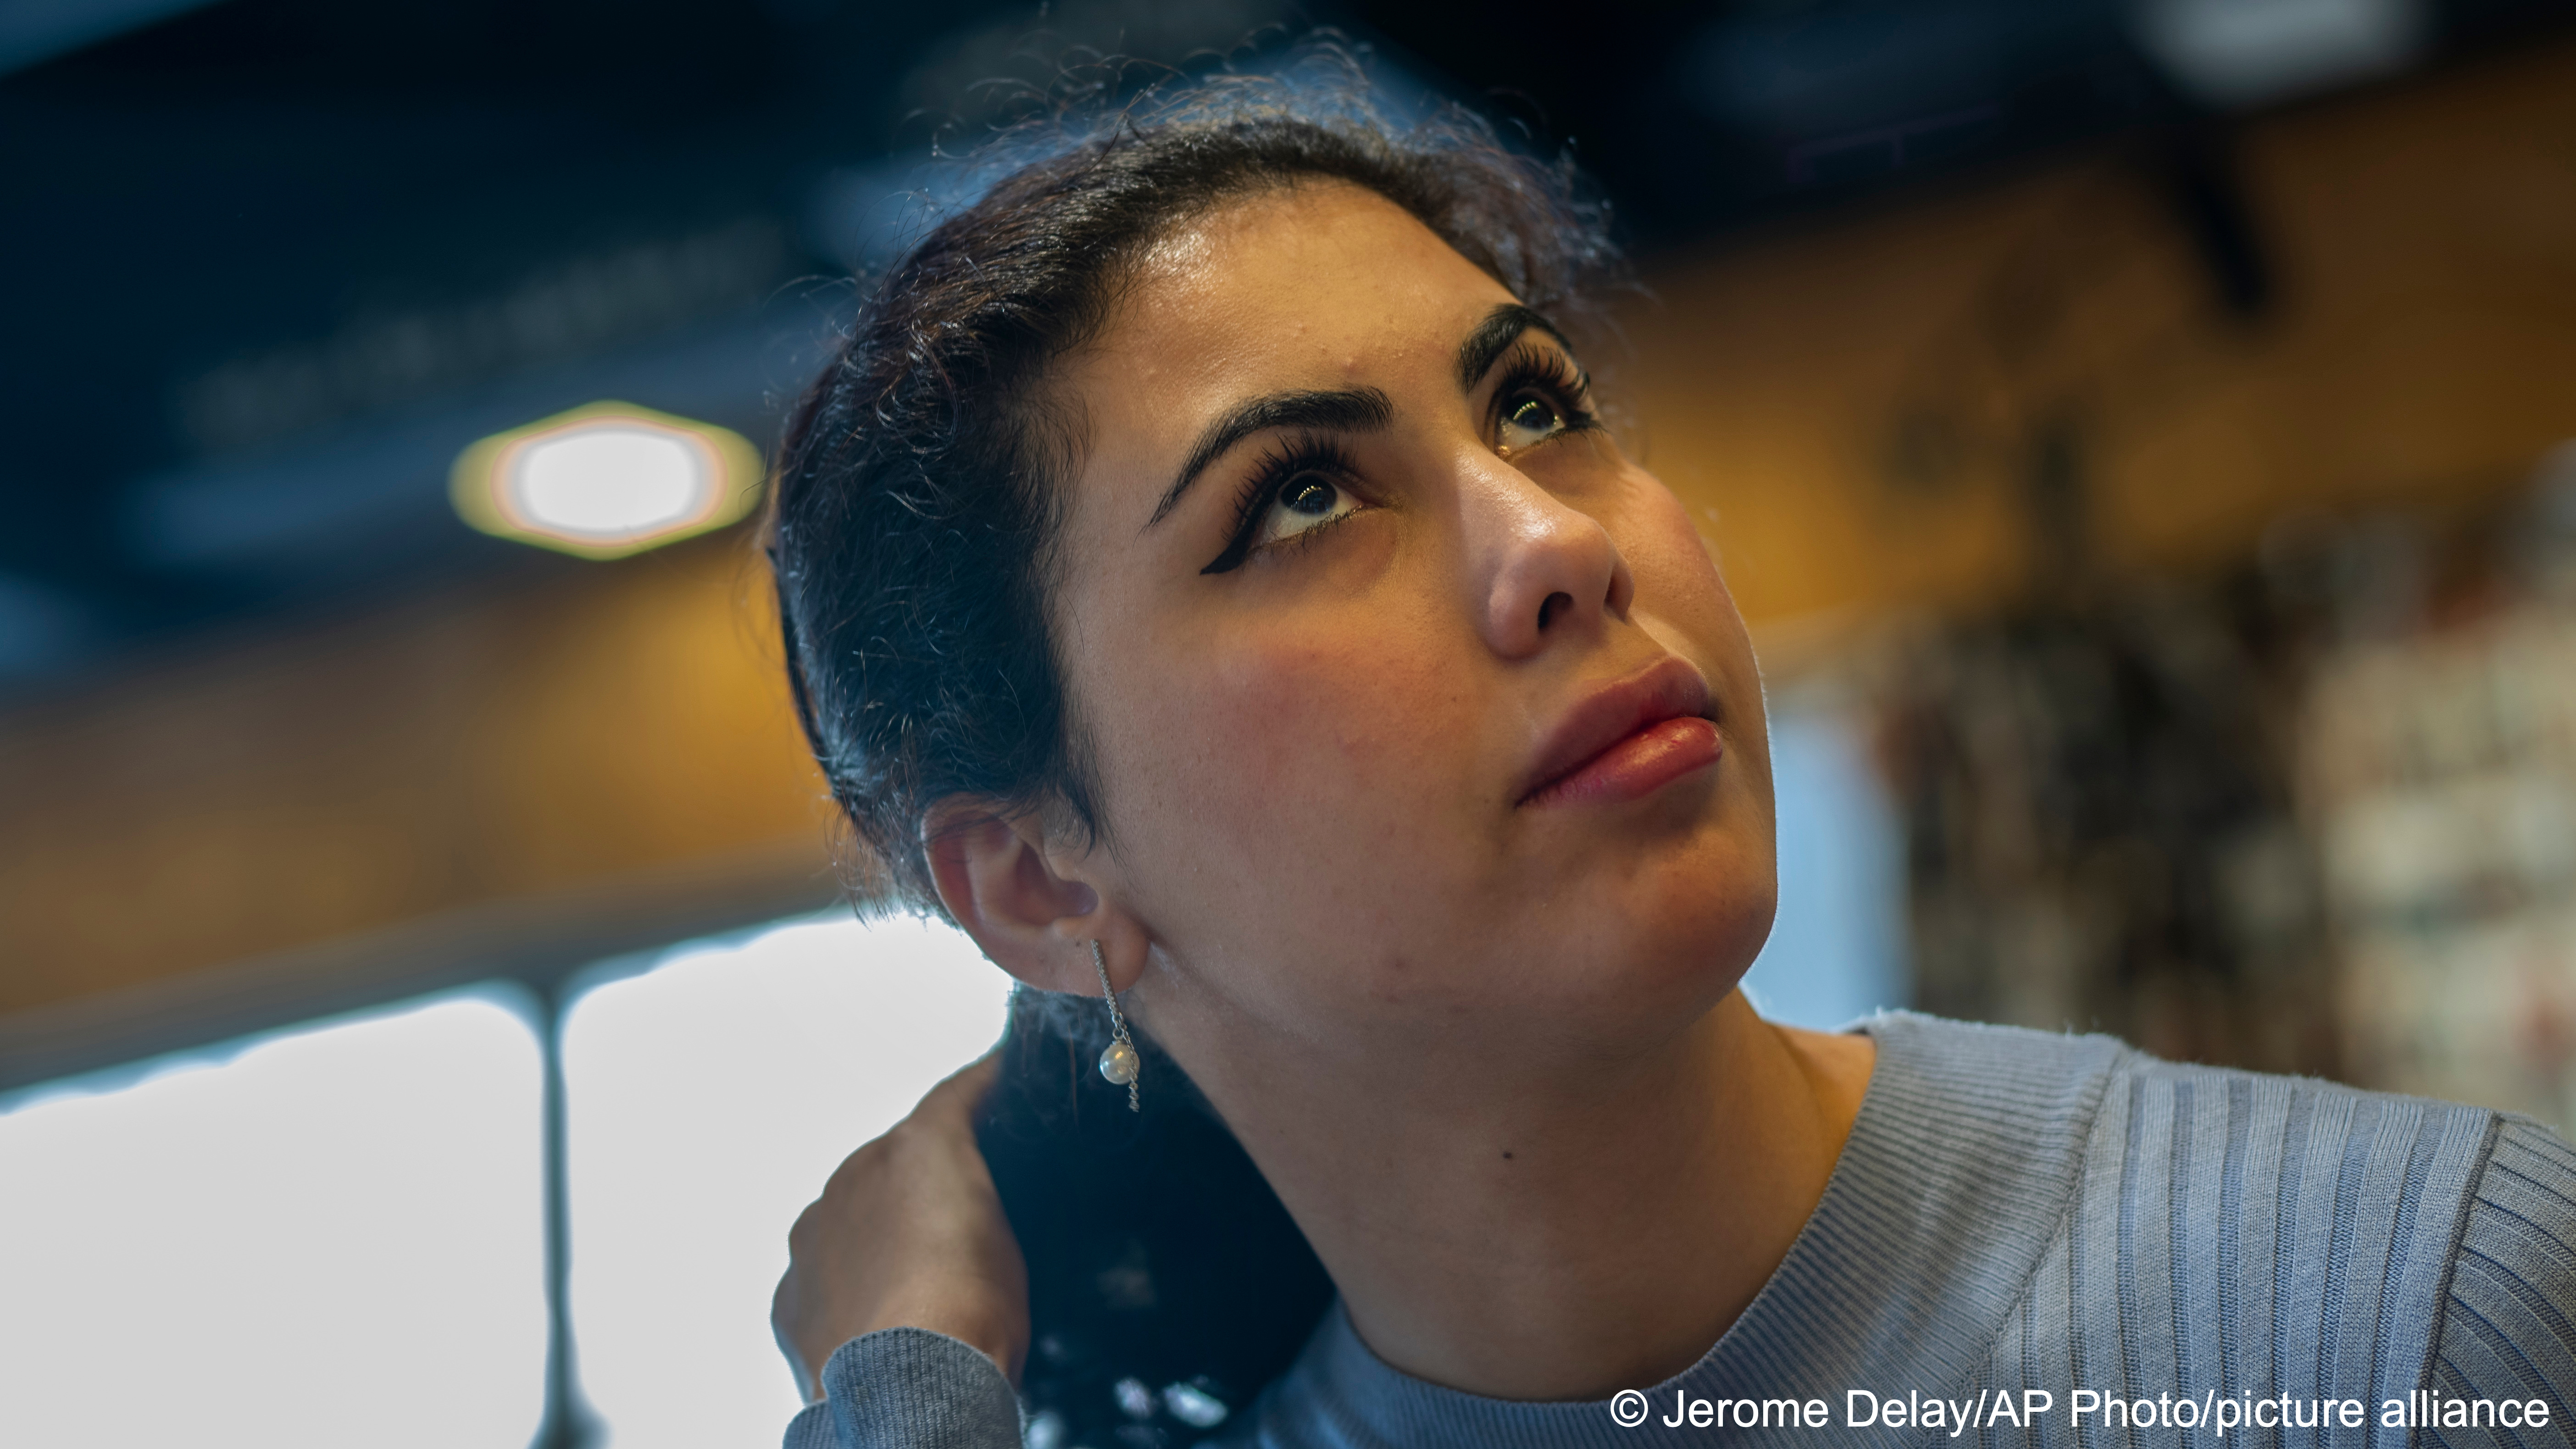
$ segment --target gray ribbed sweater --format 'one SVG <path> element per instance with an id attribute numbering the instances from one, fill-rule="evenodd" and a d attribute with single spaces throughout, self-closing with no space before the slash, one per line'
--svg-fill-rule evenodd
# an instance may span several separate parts
<path id="1" fill-rule="evenodd" d="M 1618 1446 L 1717 1439 L 1808 1444 L 2569 1444 L 2576 1379 L 2576 1151 L 2537 1123 L 2481 1109 L 2357 1091 L 2323 1082 L 2166 1064 L 2110 1040 L 1974 1026 L 1898 1012 L 1866 1021 L 1878 1058 L 1851 1136 L 1815 1212 L 1758 1298 L 1697 1364 L 1645 1393 L 1644 1423 L 1622 1428 L 1615 1402 L 1527 1403 L 1482 1398 L 1419 1381 L 1377 1360 L 1335 1305 L 1293 1368 L 1216 1439 L 1280 1449 L 1296 1446 Z M 1021 1441 L 1016 1401 L 993 1364 L 953 1338 L 902 1328 L 851 1341 L 825 1367 L 826 1398 L 789 1426 L 788 1449 L 1007 1449 Z M 2546 1405 L 2546 1428 L 2443 1427 L 2481 1402 Z"/>

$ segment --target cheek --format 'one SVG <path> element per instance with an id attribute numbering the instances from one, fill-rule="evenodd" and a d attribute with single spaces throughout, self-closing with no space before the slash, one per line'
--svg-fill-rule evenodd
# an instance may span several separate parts
<path id="1" fill-rule="evenodd" d="M 1719 697 L 1730 746 L 1744 768 L 1740 777 L 1756 802 L 1763 830 L 1769 831 L 1774 805 L 1762 682 L 1747 628 L 1712 554 L 1693 525 L 1688 510 L 1665 488 L 1650 479 L 1641 484 L 1640 501 L 1624 526 L 1621 545 L 1637 578 L 1640 620 L 1667 645 L 1701 663 Z"/>
<path id="2" fill-rule="evenodd" d="M 1690 656 L 1707 671 L 1725 706 L 1738 724 L 1759 725 L 1761 690 L 1749 634 L 1714 559 L 1681 503 L 1659 484 L 1646 481 L 1635 507 L 1620 520 L 1618 541 L 1636 579 L 1636 610 L 1642 623 L 1669 647 Z"/>
<path id="3" fill-rule="evenodd" d="M 1630 538 L 1622 543 L 1639 578 L 1640 594 L 1658 613 L 1741 635 L 1742 622 L 1711 551 L 1697 530 L 1685 505 L 1658 482 L 1641 483 Z"/>
<path id="4" fill-rule="evenodd" d="M 1178 890 L 1158 892 L 1157 913 L 1177 938 L 1193 934 L 1179 916 L 1198 917 L 1204 930 L 1311 934 L 1333 920 L 1384 933 L 1403 904 L 1442 877 L 1470 872 L 1477 833 L 1460 811 L 1477 797 L 1473 704 L 1452 651 L 1437 650 L 1432 641 L 1351 620 L 1346 630 L 1301 629 L 1293 636 L 1237 638 L 1176 668 L 1157 684 L 1154 716 L 1114 753 L 1119 825 L 1151 867 L 1134 873 L 1140 881 L 1174 882 Z"/>
<path id="5" fill-rule="evenodd" d="M 1456 768 L 1464 697 L 1454 659 L 1442 659 L 1420 641 L 1354 627 L 1347 645 L 1290 639 L 1246 640 L 1218 657 L 1191 696 L 1186 726 L 1206 745 L 1205 796 L 1313 825 L 1342 820 L 1339 832 L 1359 840 L 1391 815 L 1417 814 L 1444 793 L 1440 777 Z"/>

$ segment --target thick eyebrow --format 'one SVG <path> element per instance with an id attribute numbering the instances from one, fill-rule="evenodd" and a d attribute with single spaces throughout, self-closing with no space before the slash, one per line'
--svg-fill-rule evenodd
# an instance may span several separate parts
<path id="1" fill-rule="evenodd" d="M 1462 392 L 1472 392 L 1499 358 L 1528 331 L 1539 330 L 1556 340 L 1571 355 L 1574 349 L 1561 331 L 1538 312 L 1517 303 L 1506 303 L 1491 310 L 1461 344 L 1457 358 L 1458 381 Z"/>
<path id="2" fill-rule="evenodd" d="M 1375 387 L 1336 390 L 1279 392 L 1241 401 L 1213 422 L 1202 434 L 1144 527 L 1149 531 L 1170 514 L 1202 472 L 1245 438 L 1272 428 L 1300 428 L 1354 432 L 1382 430 L 1392 422 L 1394 411 L 1390 398 Z"/>

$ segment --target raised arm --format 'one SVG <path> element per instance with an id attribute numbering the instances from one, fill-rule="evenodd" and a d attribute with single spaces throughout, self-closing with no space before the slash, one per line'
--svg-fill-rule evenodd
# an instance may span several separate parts
<path id="1" fill-rule="evenodd" d="M 773 1299 L 773 1329 L 810 1403 L 787 1430 L 787 1449 L 1018 1449 L 1021 1425 L 1014 1386 L 1026 1352 L 1029 1329 L 1025 1265 L 974 1137 L 973 1115 L 999 1070 L 990 1055 L 936 1086 L 903 1122 L 846 1158 L 790 1232 L 791 1264 Z"/>

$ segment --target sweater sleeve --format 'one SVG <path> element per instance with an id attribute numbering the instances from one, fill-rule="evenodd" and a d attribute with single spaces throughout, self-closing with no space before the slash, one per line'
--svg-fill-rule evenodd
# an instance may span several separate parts
<path id="1" fill-rule="evenodd" d="M 2445 1395 L 2464 1400 L 2542 1399 L 2550 1408 L 2545 1429 L 2423 1429 L 2420 1442 L 2430 1445 L 2511 1443 L 2561 1445 L 2576 1443 L 2576 1148 L 2528 1118 L 2505 1117 L 2470 1203 L 2437 1338 L 2431 1385 Z"/>
<path id="2" fill-rule="evenodd" d="M 1022 1438 L 1018 1402 L 1007 1380 L 990 1359 L 960 1340 L 927 1329 L 900 1327 L 867 1334 L 843 1344 L 826 1363 L 820 1377 L 826 1398 L 800 1412 L 787 1428 L 784 1449 L 1020 1449 Z"/>

